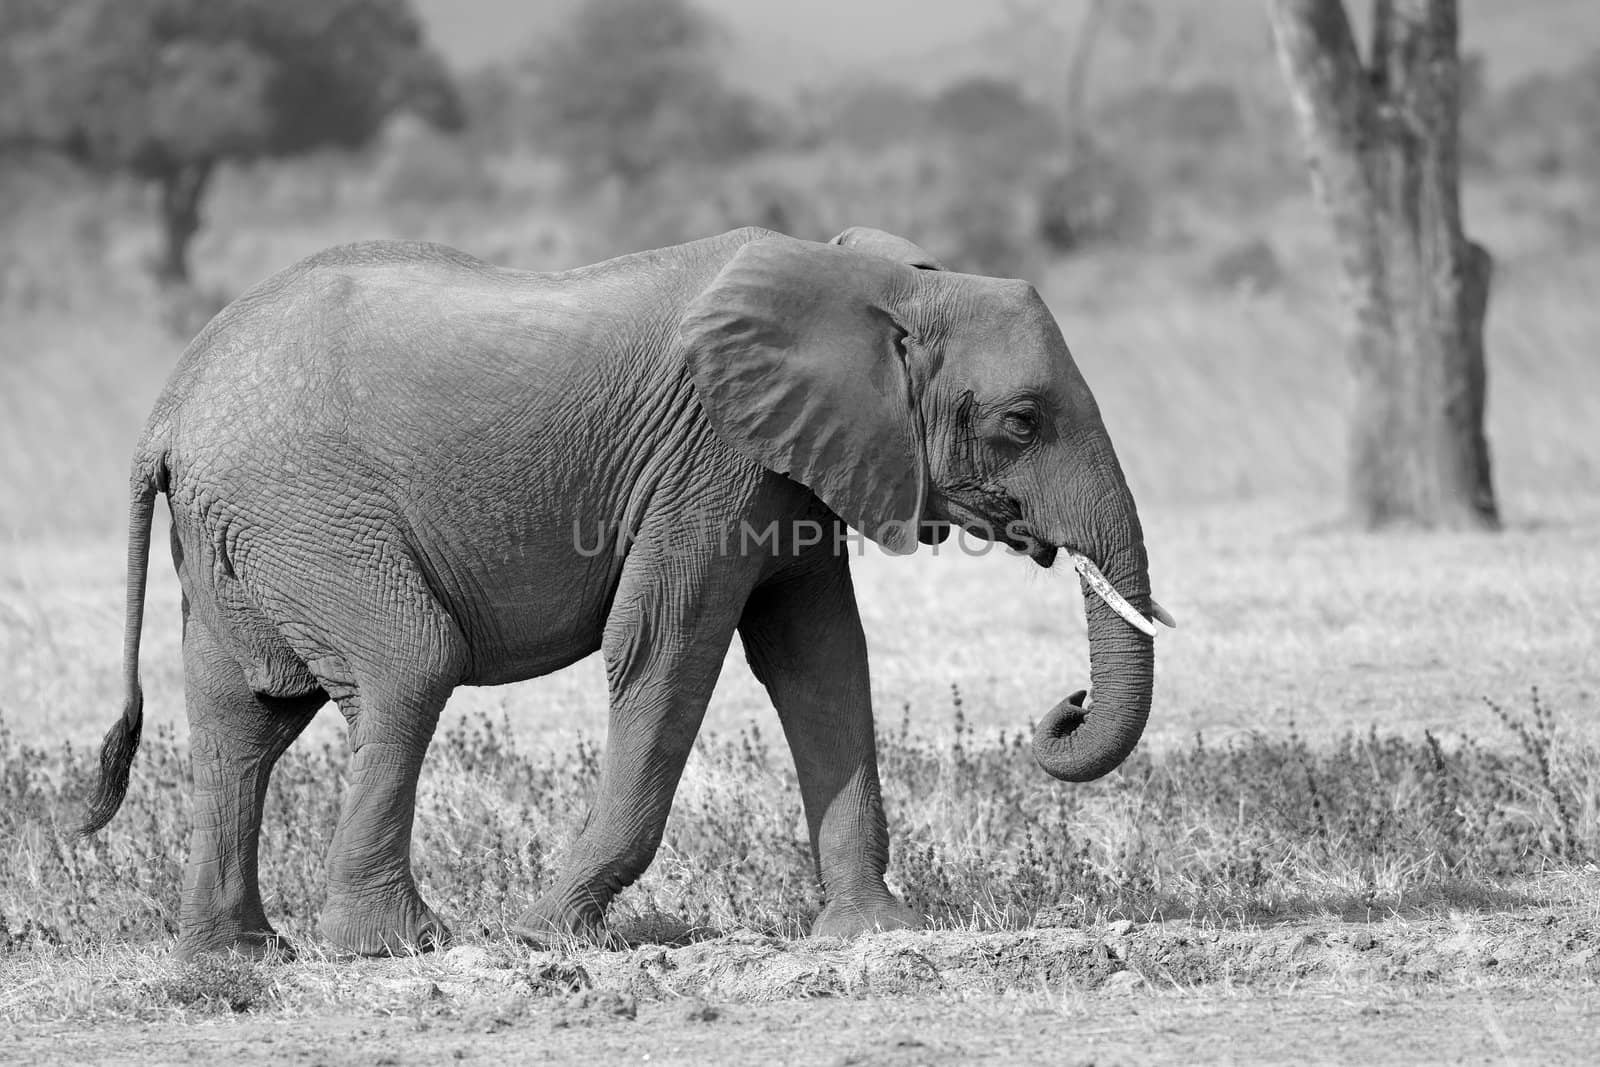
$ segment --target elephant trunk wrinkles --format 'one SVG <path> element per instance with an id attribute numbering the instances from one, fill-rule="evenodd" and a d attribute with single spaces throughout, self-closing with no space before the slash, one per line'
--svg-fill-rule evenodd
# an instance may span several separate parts
<path id="1" fill-rule="evenodd" d="M 1140 740 L 1150 710 L 1153 684 L 1154 640 L 1124 620 L 1083 582 L 1082 588 L 1086 609 L 1090 647 L 1092 707 L 1086 707 L 1086 693 L 1077 690 L 1050 710 L 1036 728 L 1033 744 L 1034 756 L 1046 772 L 1061 780 L 1080 782 L 1096 779 L 1120 765 Z M 1127 504 L 1130 523 L 1127 539 L 1093 553 L 1111 584 L 1140 612 L 1149 617 L 1151 609 L 1147 556 L 1130 496 Z"/>

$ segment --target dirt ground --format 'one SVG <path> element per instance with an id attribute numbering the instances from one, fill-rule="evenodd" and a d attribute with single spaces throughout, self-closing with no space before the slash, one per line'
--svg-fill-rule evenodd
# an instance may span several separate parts
<path id="1" fill-rule="evenodd" d="M 747 934 L 670 947 L 532 953 L 505 942 L 468 943 L 438 954 L 395 960 L 308 959 L 268 968 L 272 993 L 260 1010 L 234 1015 L 161 1004 L 161 963 L 130 957 L 103 970 L 97 993 L 75 999 L 108 1007 L 54 1023 L 42 998 L 0 1045 L 0 1062 L 129 1064 L 278 1062 L 328 1065 L 510 1062 L 887 1064 L 992 1063 L 1110 1064 L 1277 1063 L 1592 1063 L 1600 1040 L 1600 915 L 1586 903 L 1375 918 L 1319 916 L 1262 926 L 1119 922 L 1088 929 L 896 932 L 851 942 L 796 942 Z M 43 965 L 35 976 L 23 965 L 9 968 L 14 989 L 60 975 Z"/>
<path id="2" fill-rule="evenodd" d="M 1128 995 L 1105 994 L 1061 999 L 1029 998 L 818 1000 L 709 1008 L 703 1003 L 642 1005 L 633 1019 L 596 1009 L 576 1018 L 570 1011 L 550 1010 L 499 1028 L 470 1018 L 427 1023 L 411 1019 L 343 1016 L 286 1020 L 248 1017 L 186 1025 L 124 1024 L 86 1030 L 32 1025 L 8 1039 L 0 1059 L 8 1062 L 148 1065 L 173 1063 L 430 1064 L 449 1062 L 573 1062 L 673 1064 L 741 1063 L 914 1065 L 971 1063 L 1126 1064 L 1592 1064 L 1600 1034 L 1600 1001 L 1592 990 L 1511 994 L 1461 991 L 1422 994 Z"/>

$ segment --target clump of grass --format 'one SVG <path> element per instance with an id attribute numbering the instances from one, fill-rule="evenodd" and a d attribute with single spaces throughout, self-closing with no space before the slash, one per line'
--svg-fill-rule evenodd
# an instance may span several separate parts
<path id="1" fill-rule="evenodd" d="M 1075 787 L 1050 781 L 1035 765 L 1022 734 L 980 739 L 966 725 L 965 700 L 956 693 L 954 730 L 937 739 L 913 735 L 908 722 L 879 741 L 893 845 L 890 883 L 937 925 L 1003 927 L 1186 916 L 1250 920 L 1303 911 L 1417 907 L 1483 897 L 1525 876 L 1578 867 L 1600 851 L 1600 751 L 1570 741 L 1536 692 L 1526 715 L 1499 708 L 1507 745 L 1472 737 L 1408 739 L 1371 731 L 1312 748 L 1293 730 L 1278 738 L 1256 733 L 1217 747 L 1201 737 L 1169 753 L 1135 752 L 1118 773 Z M 187 756 L 172 731 L 158 731 L 143 746 L 125 807 L 107 830 L 87 841 L 72 836 L 93 756 L 66 746 L 53 751 L 18 744 L 0 722 L 0 836 L 11 854 L 0 868 L 0 951 L 55 947 L 77 952 L 115 942 L 148 942 L 173 936 L 189 828 Z M 614 928 L 626 938 L 671 942 L 740 929 L 802 935 L 821 906 L 791 762 L 752 725 L 735 737 L 702 737 L 680 788 L 667 838 L 651 870 L 613 909 Z M 453 723 L 435 739 L 419 795 L 414 861 L 425 895 L 463 934 L 498 938 L 560 867 L 599 780 L 600 747 L 584 740 L 565 752 L 526 751 L 505 724 L 485 717 Z M 323 864 L 344 790 L 341 746 L 293 748 L 273 775 L 260 873 L 268 914 L 290 939 L 311 940 L 323 895 Z M 186 978 L 182 990 L 246 983 L 239 975 Z"/>
<path id="2" fill-rule="evenodd" d="M 270 983 L 259 964 L 243 959 L 203 956 L 182 965 L 172 973 L 147 984 L 147 988 L 160 1000 L 173 1006 L 206 1012 L 224 1012 L 243 1013 L 268 1006 L 272 1000 Z"/>

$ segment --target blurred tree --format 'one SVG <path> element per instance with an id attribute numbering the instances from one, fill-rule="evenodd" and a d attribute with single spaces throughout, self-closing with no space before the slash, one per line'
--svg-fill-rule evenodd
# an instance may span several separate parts
<path id="1" fill-rule="evenodd" d="M 1100 34 L 1115 6 L 1113 0 L 1089 0 L 1069 53 L 1065 72 L 1064 105 L 1069 136 L 1076 141 L 1087 137 L 1086 117 L 1090 66 Z"/>
<path id="2" fill-rule="evenodd" d="M 55 150 L 98 170 L 128 173 L 156 184 L 164 241 L 155 272 L 164 280 L 187 281 L 189 245 L 200 226 L 200 203 L 217 165 L 228 160 L 299 154 L 325 146 L 354 147 L 365 143 L 396 109 L 412 109 L 442 127 L 458 126 L 462 112 L 444 63 L 426 47 L 409 0 L 0 0 L 0 145 Z"/>
<path id="3" fill-rule="evenodd" d="M 463 73 L 457 81 L 466 127 L 461 137 L 482 155 L 505 154 L 525 146 L 524 113 L 527 105 L 526 94 L 515 70 L 505 63 L 491 63 Z"/>
<path id="4" fill-rule="evenodd" d="M 532 106 L 533 131 L 540 142 L 560 153 L 585 178 L 611 174 L 635 185 L 676 161 L 719 162 L 760 149 L 772 139 L 753 98 L 731 88 L 716 67 L 715 47 L 720 33 L 716 24 L 686 0 L 584 0 L 565 34 L 528 55 L 523 66 L 534 82 Z"/>
<path id="5" fill-rule="evenodd" d="M 1108 34 L 1122 44 L 1142 49 L 1154 42 L 1163 19 L 1171 24 L 1170 46 L 1152 67 L 1170 77 L 1185 56 L 1192 24 L 1187 13 L 1162 11 L 1160 20 L 1149 0 L 1087 0 L 1076 23 L 1063 26 L 1058 17 L 1067 6 L 1056 0 L 1005 0 L 1002 11 L 1023 52 L 1018 57 L 1018 71 L 1043 70 L 1051 72 L 1046 98 L 1058 104 L 1070 142 L 1079 143 L 1090 139 L 1089 117 L 1090 75 L 1094 58 L 1106 47 Z"/>
<path id="6" fill-rule="evenodd" d="M 813 144 L 835 141 L 862 148 L 881 149 L 909 140 L 927 137 L 932 121 L 929 102 L 911 88 L 885 81 L 869 78 L 863 80 L 835 82 L 802 90 L 798 97 L 797 107 L 806 138 Z"/>
<path id="7" fill-rule="evenodd" d="M 1600 192 L 1600 49 L 1596 49 L 1570 69 L 1538 71 L 1509 86 L 1499 99 L 1479 107 L 1475 132 L 1479 152 L 1504 166 L 1546 174 L 1573 172 L 1586 177 Z"/>
<path id="8" fill-rule="evenodd" d="M 1367 528 L 1398 524 L 1459 528 L 1495 528 L 1498 518 L 1484 427 L 1485 377 L 1483 334 L 1492 262 L 1487 250 L 1465 237 L 1461 221 L 1459 134 L 1462 71 L 1458 48 L 1459 24 L 1456 0 L 1373 0 L 1371 59 L 1363 64 L 1346 10 L 1340 0 L 1270 0 L 1269 10 L 1279 53 L 1310 159 L 1314 185 L 1333 226 L 1351 315 L 1348 351 L 1356 385 L 1349 474 L 1349 498 L 1356 522 Z"/>
<path id="9" fill-rule="evenodd" d="M 953 133 L 965 136 L 980 136 L 1000 128 L 1016 126 L 1036 118 L 1035 110 L 1023 96 L 1018 86 L 1013 82 L 989 76 L 976 76 L 963 79 L 946 87 L 937 94 L 930 105 L 934 123 Z"/>

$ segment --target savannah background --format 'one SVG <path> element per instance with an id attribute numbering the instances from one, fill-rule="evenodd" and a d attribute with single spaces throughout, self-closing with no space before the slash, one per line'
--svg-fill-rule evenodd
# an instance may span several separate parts
<path id="1" fill-rule="evenodd" d="M 0 1013 L 22 1059 L 309 1054 L 340 1063 L 545 1054 L 900 1062 L 1071 1055 L 1097 1061 L 1579 1058 L 1595 1041 L 1600 964 L 1600 663 L 1600 14 L 1587 0 L 1463 0 L 1465 225 L 1497 258 L 1488 324 L 1489 440 L 1504 529 L 1497 534 L 1359 533 L 1342 524 L 1346 379 L 1331 238 L 1313 202 L 1261 4 L 1251 0 L 1110 1 L 1084 61 L 1074 60 L 1089 3 L 841 3 L 420 0 L 414 6 L 451 106 L 395 113 L 361 146 L 228 160 L 212 175 L 184 281 L 156 278 L 160 227 L 147 177 L 14 143 L 0 161 Z M 418 879 L 465 946 L 392 962 L 331 959 L 314 940 L 323 852 L 338 807 L 344 729 L 330 710 L 289 753 L 274 778 L 261 859 L 268 914 L 302 949 L 294 964 L 168 964 L 188 818 L 177 595 L 158 518 L 145 631 L 146 738 L 123 813 L 95 840 L 73 837 L 97 742 L 119 709 L 127 455 L 182 346 L 224 303 L 267 275 L 331 243 L 384 236 L 441 241 L 495 262 L 553 270 L 748 224 L 821 240 L 857 223 L 907 235 L 957 270 L 1023 276 L 1040 286 L 1098 397 L 1144 517 L 1155 592 L 1181 625 L 1160 635 L 1155 709 L 1143 745 L 1122 769 L 1087 787 L 1051 782 L 1033 766 L 1021 738 L 1064 683 L 1088 677 L 1077 582 L 998 551 L 885 558 L 869 546 L 854 569 L 872 654 L 896 888 L 929 914 L 934 929 L 841 946 L 793 941 L 819 909 L 792 772 L 770 706 L 733 648 L 655 866 L 612 910 L 621 947 L 532 954 L 504 937 L 582 818 L 605 728 L 604 676 L 596 661 L 523 685 L 456 694 L 424 771 L 417 826 Z"/>

